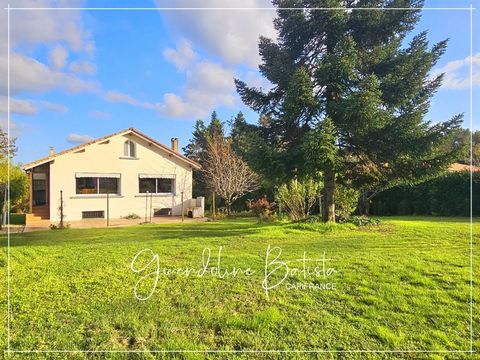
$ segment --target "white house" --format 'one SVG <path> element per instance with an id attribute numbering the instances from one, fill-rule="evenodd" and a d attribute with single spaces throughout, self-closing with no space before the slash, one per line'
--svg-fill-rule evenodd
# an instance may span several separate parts
<path id="1" fill-rule="evenodd" d="M 152 216 L 181 215 L 183 209 L 185 215 L 203 216 L 203 198 L 192 199 L 192 171 L 200 169 L 199 164 L 178 153 L 178 139 L 173 137 L 171 149 L 133 128 L 130 128 L 55 154 L 51 148 L 49 156 L 25 165 L 24 170 L 28 173 L 30 181 L 30 212 L 27 216 L 27 222 L 38 219 L 48 219 L 53 222 L 59 222 L 61 213 L 60 209 L 63 198 L 63 213 L 65 221 L 92 218 L 121 218 L 133 213 L 142 217 L 147 213 Z"/>

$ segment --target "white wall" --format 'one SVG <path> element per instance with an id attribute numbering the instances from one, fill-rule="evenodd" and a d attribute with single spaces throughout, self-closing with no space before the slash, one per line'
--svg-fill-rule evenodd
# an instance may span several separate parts
<path id="1" fill-rule="evenodd" d="M 63 191 L 65 221 L 82 219 L 82 211 L 93 211 L 102 210 L 106 212 L 107 203 L 105 195 L 76 195 L 76 173 L 86 172 L 93 173 L 120 173 L 120 196 L 110 195 L 110 218 L 118 218 L 134 213 L 142 217 L 145 215 L 145 196 L 138 193 L 138 182 L 139 174 L 176 174 L 175 195 L 153 195 L 153 208 L 173 208 L 173 215 L 181 215 L 181 194 L 183 190 L 185 203 L 192 198 L 192 170 L 191 166 L 148 143 L 134 134 L 128 135 L 118 135 L 110 138 L 108 144 L 96 143 L 84 148 L 84 152 L 75 153 L 71 152 L 55 158 L 50 167 L 50 221 L 59 221 L 60 189 Z M 136 143 L 136 159 L 123 159 L 124 143 L 129 138 Z"/>

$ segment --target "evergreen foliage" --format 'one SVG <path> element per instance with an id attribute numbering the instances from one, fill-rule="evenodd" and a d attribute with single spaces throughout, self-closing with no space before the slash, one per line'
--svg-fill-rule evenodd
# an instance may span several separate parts
<path id="1" fill-rule="evenodd" d="M 462 121 L 462 114 L 443 122 L 431 123 L 424 118 L 429 108 L 430 100 L 441 84 L 443 75 L 430 78 L 430 72 L 445 51 L 447 44 L 446 40 L 430 45 L 425 32 L 417 33 L 407 45 L 405 40 L 420 19 L 419 10 L 385 11 L 307 10 L 313 8 L 399 7 L 404 8 L 423 6 L 423 0 L 276 0 L 277 12 L 275 27 L 278 33 L 278 41 L 262 37 L 259 42 L 259 50 L 262 60 L 260 71 L 273 85 L 272 89 L 265 92 L 236 79 L 237 90 L 245 104 L 261 114 L 261 122 L 255 126 L 244 126 L 245 136 L 250 138 L 250 146 L 243 149 L 246 159 L 273 184 L 282 184 L 296 175 L 324 172 L 327 221 L 334 217 L 334 195 L 336 183 L 351 182 L 355 188 L 365 191 L 377 191 L 401 184 L 416 184 L 439 175 L 458 156 L 458 152 L 447 148 Z M 298 12 L 281 8 L 299 8 Z M 326 151 L 328 161 L 323 159 Z"/>
<path id="2" fill-rule="evenodd" d="M 449 173 L 416 186 L 400 187 L 402 186 L 392 188 L 381 193 L 374 198 L 370 207 L 371 213 L 377 215 L 430 215 L 453 216 L 470 216 L 470 173 L 466 171 L 462 172 Z M 473 215 L 477 216 L 480 215 L 480 172 L 473 172 L 473 185 L 472 189 L 473 195 Z"/>

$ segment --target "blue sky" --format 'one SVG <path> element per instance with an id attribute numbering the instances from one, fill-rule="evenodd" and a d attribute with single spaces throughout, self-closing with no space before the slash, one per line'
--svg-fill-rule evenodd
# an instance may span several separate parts
<path id="1" fill-rule="evenodd" d="M 11 132 L 16 137 L 19 149 L 16 161 L 24 163 L 46 155 L 50 146 L 59 151 L 128 127 L 135 127 L 168 145 L 171 137 L 180 137 L 180 147 L 185 145 L 190 137 L 195 120 L 199 118 L 208 119 L 212 110 L 216 110 L 222 120 L 228 120 L 241 110 L 252 123 L 259 117 L 243 105 L 234 90 L 233 77 L 238 77 L 258 86 L 269 86 L 257 73 L 258 58 L 256 42 L 259 35 L 275 36 L 271 23 L 273 10 L 218 11 L 93 11 L 89 10 L 49 11 L 11 11 Z M 457 113 L 464 112 L 466 120 L 465 128 L 469 126 L 469 89 L 470 15 L 468 11 L 424 11 L 421 21 L 414 33 L 427 29 L 432 43 L 449 38 L 448 51 L 433 71 L 446 73 L 445 84 L 435 97 L 427 119 L 434 122 L 445 120 Z M 208 0 L 201 3 L 191 0 L 159 1 L 121 1 L 121 7 L 226 7 L 267 7 L 269 2 L 261 0 Z M 15 2 L 17 7 L 104 7 L 119 6 L 119 2 L 110 1 L 50 0 L 24 0 Z M 426 7 L 468 7 L 476 2 L 457 0 L 427 0 Z M 474 50 L 474 71 L 475 97 L 480 85 L 480 47 L 475 37 Z M 0 126 L 6 127 L 6 81 L 2 81 L 0 100 Z M 6 66 L 6 36 L 0 47 L 0 67 L 3 78 Z M 480 16 L 478 9 L 474 14 L 474 33 L 478 33 Z M 0 22 L 6 35 L 6 11 L 2 11 Z M 478 116 L 474 115 L 474 127 L 478 128 Z"/>

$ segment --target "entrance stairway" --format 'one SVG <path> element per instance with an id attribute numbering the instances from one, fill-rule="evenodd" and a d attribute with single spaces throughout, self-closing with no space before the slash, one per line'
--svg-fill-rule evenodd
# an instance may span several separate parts
<path id="1" fill-rule="evenodd" d="M 43 224 L 49 220 L 50 218 L 49 207 L 47 206 L 35 206 L 32 208 L 32 212 L 27 214 L 26 217 L 26 224 L 29 225 L 40 224 L 38 225 Z"/>

